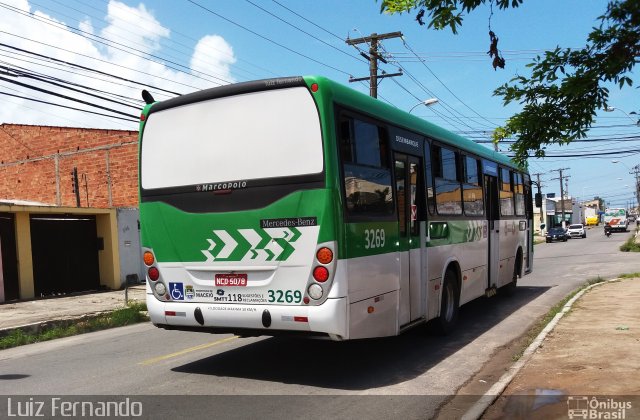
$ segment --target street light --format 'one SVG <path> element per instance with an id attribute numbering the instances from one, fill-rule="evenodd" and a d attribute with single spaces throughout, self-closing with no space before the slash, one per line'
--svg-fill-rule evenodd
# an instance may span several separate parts
<path id="1" fill-rule="evenodd" d="M 630 119 L 638 126 L 640 126 L 640 119 L 637 119 L 637 120 L 630 116 L 631 113 L 635 115 L 638 114 L 634 111 L 633 110 L 630 114 L 619 108 L 611 107 L 605 107 L 603 110 L 606 112 L 612 112 L 617 110 L 623 113 Z"/>
<path id="2" fill-rule="evenodd" d="M 417 107 L 421 105 L 427 106 L 428 107 L 433 105 L 439 102 L 440 101 L 436 98 L 430 98 L 420 102 L 412 107 L 409 112 L 410 113 Z"/>
<path id="3" fill-rule="evenodd" d="M 625 163 L 620 160 L 611 160 L 611 162 L 615 164 L 619 163 L 621 164 L 630 171 L 632 171 L 632 169 L 628 167 Z"/>

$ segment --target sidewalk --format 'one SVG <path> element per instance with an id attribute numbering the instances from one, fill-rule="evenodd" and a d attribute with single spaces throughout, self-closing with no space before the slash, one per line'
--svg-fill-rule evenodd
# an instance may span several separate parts
<path id="1" fill-rule="evenodd" d="M 607 283 L 593 287 L 575 302 L 570 310 L 547 336 L 535 353 L 492 406 L 484 414 L 483 419 L 514 418 L 538 419 L 579 418 L 640 418 L 640 279 L 636 278 Z"/>
<path id="2" fill-rule="evenodd" d="M 125 306 L 125 290 L 81 294 L 62 297 L 56 297 L 11 303 L 0 304 L 0 333 L 20 327 L 35 327 L 44 323 L 66 320 L 71 320 L 93 315 L 123 307 Z M 144 302 L 145 298 L 145 284 L 128 287 L 128 299 Z"/>

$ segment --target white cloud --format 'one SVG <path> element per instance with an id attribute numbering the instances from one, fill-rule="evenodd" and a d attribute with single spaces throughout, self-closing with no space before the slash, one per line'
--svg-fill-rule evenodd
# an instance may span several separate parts
<path id="1" fill-rule="evenodd" d="M 223 80 L 234 83 L 231 67 L 236 60 L 231 44 L 218 35 L 205 35 L 196 45 L 193 51 L 164 51 L 163 46 L 171 37 L 171 30 L 159 22 L 144 4 L 132 7 L 115 0 L 108 3 L 105 19 L 108 25 L 99 31 L 100 36 L 117 43 L 107 46 L 86 36 L 79 36 L 65 29 L 66 25 L 76 26 L 83 31 L 93 34 L 95 24 L 88 17 L 79 22 L 63 22 L 55 19 L 26 0 L 5 0 L 9 5 L 50 23 L 44 23 L 5 8 L 0 8 L 0 30 L 16 36 L 3 35 L 3 43 L 40 54 L 180 93 L 216 86 Z M 60 108 L 0 94 L 0 123 L 16 123 L 104 128 L 137 129 L 137 124 Z M 116 95 L 138 100 L 143 86 L 117 80 L 83 71 L 60 66 L 32 57 L 18 56 L 15 50 L 0 47 L 0 60 L 30 71 L 35 71 Z M 108 111 L 93 108 L 0 80 L 0 91 L 104 113 Z M 119 110 L 137 117 L 139 110 L 114 104 L 20 76 L 14 80 Z M 158 100 L 170 97 L 152 88 L 148 88 Z M 148 54 L 166 57 L 166 61 L 151 57 Z M 168 62 L 184 63 L 183 67 Z M 129 47 L 138 51 L 124 51 Z"/>
<path id="2" fill-rule="evenodd" d="M 217 35 L 209 35 L 202 38 L 195 47 L 193 56 L 191 60 L 190 66 L 193 70 L 207 74 L 215 73 L 221 78 L 228 81 L 232 81 L 230 66 L 236 62 L 232 47 L 221 37 Z"/>
<path id="3" fill-rule="evenodd" d="M 92 34 L 94 34 L 94 29 L 90 19 L 86 18 L 86 19 L 80 22 L 79 25 L 79 29 L 82 31 Z"/>

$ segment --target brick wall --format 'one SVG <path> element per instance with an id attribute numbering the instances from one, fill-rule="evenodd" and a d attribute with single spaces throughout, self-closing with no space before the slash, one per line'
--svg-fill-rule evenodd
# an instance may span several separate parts
<path id="1" fill-rule="evenodd" d="M 5 124 L 0 127 L 0 199 L 15 199 L 35 201 L 62 206 L 76 206 L 76 197 L 72 190 L 71 173 L 74 167 L 77 168 L 80 187 L 80 202 L 82 207 L 106 208 L 111 207 L 138 207 L 137 180 L 138 173 L 137 150 L 137 131 L 109 130 Z"/>

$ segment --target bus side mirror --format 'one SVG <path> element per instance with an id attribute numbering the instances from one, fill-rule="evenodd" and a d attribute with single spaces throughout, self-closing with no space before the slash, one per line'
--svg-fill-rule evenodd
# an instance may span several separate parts
<path id="1" fill-rule="evenodd" d="M 543 230 L 545 229 L 546 225 L 547 224 L 543 223 L 540 225 L 540 229 Z"/>
<path id="2" fill-rule="evenodd" d="M 542 206 L 542 194 L 540 193 L 536 193 L 535 196 L 535 206 L 539 208 L 543 207 Z"/>

